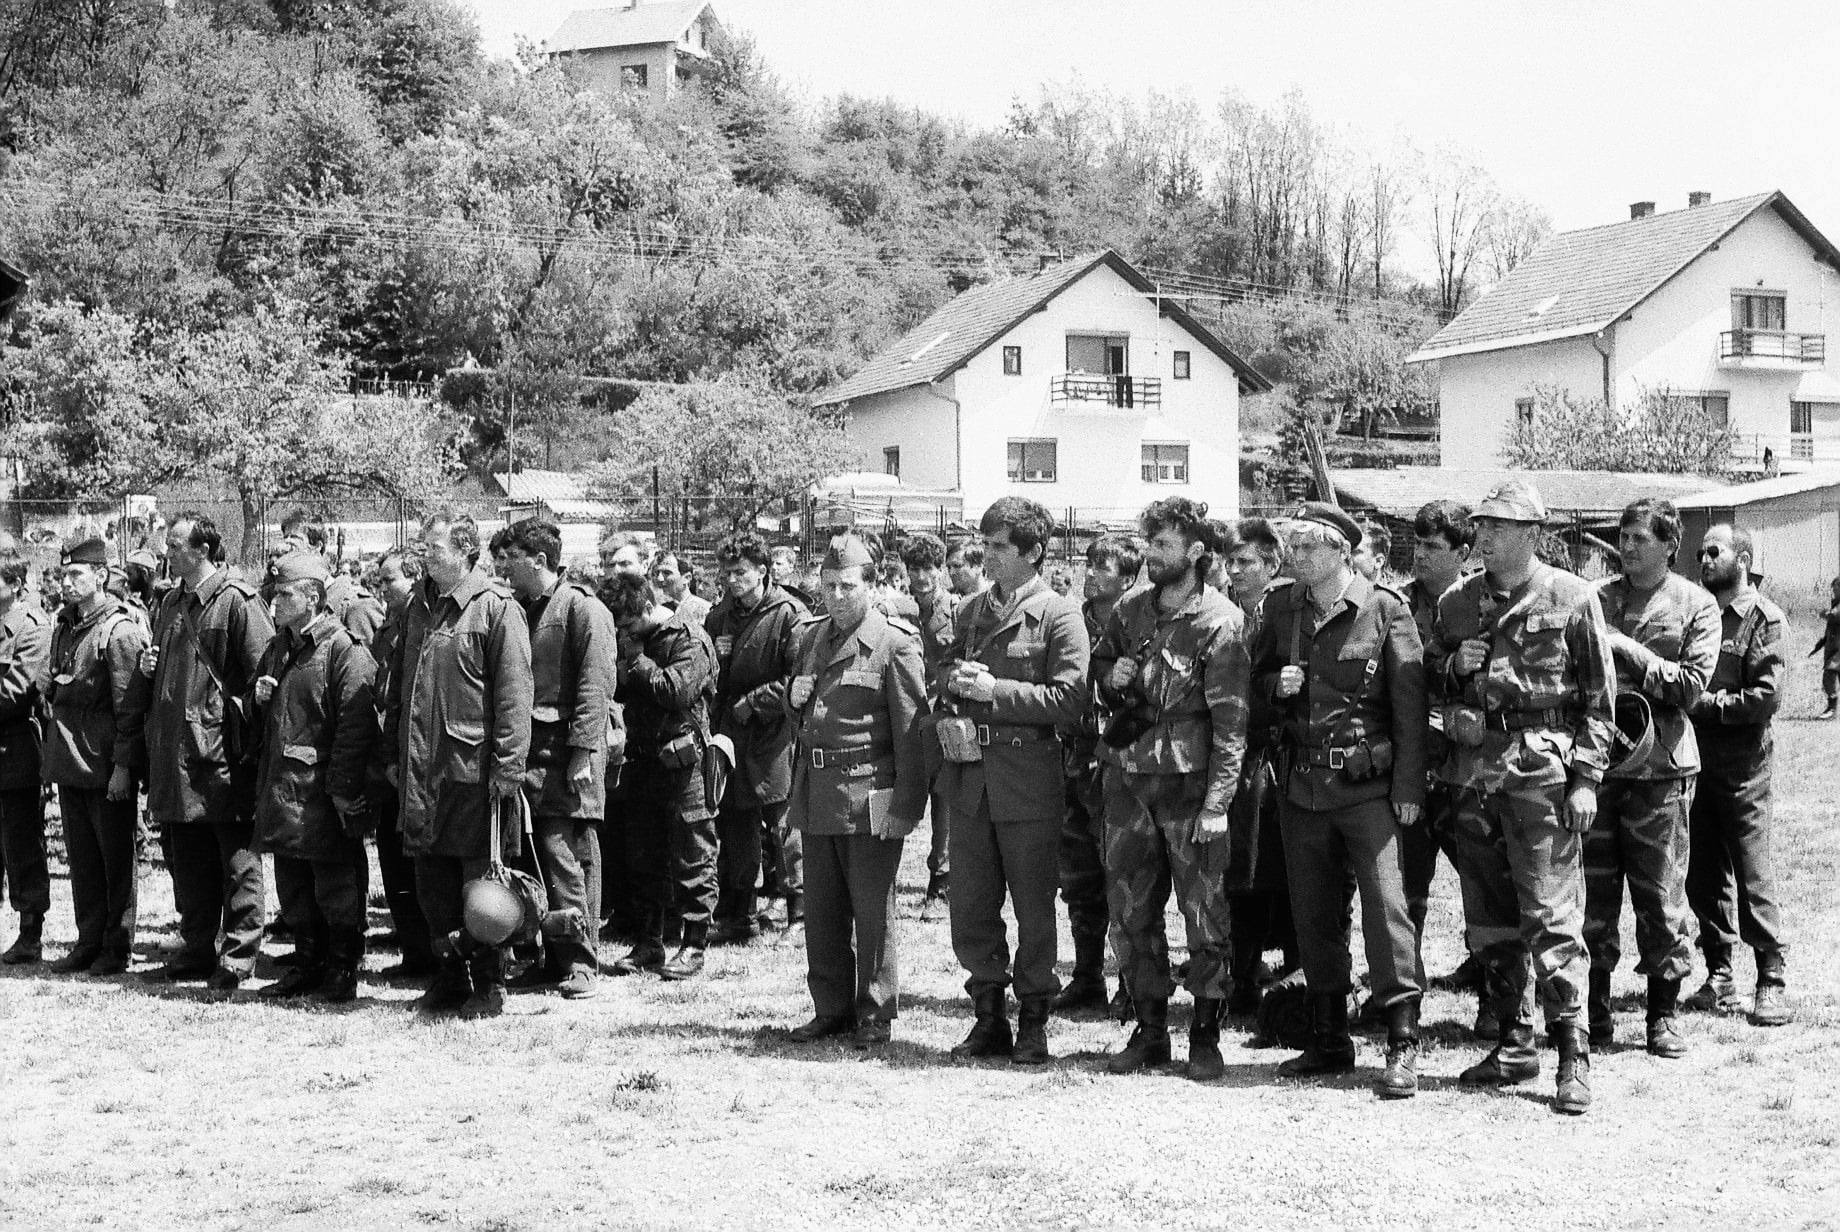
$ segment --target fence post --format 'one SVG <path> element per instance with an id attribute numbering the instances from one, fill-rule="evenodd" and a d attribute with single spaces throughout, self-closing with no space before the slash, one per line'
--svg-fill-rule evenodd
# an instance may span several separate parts
<path id="1" fill-rule="evenodd" d="M 131 506 L 131 497 L 129 493 L 124 492 L 121 498 L 121 511 L 117 536 L 117 550 L 121 565 L 125 568 L 129 551 L 128 539 L 130 526 Z"/>

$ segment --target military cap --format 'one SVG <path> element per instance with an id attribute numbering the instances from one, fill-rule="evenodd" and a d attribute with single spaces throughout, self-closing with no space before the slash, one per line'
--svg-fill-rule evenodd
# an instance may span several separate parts
<path id="1" fill-rule="evenodd" d="M 109 553 L 106 543 L 100 538 L 92 537 L 74 544 L 62 553 L 62 565 L 79 564 L 104 567 L 109 564 Z"/>
<path id="2" fill-rule="evenodd" d="M 1487 493 L 1474 511 L 1473 518 L 1525 523 L 1544 523 L 1549 515 L 1537 488 L 1521 479 L 1508 479 L 1497 485 Z"/>
<path id="3" fill-rule="evenodd" d="M 1293 521 L 1309 522 L 1329 528 L 1342 536 L 1350 547 L 1358 545 L 1362 537 L 1361 529 L 1354 519 L 1334 504 L 1318 501 L 1303 502 L 1291 517 Z"/>
<path id="4" fill-rule="evenodd" d="M 840 570 L 877 564 L 876 558 L 866 542 L 860 536 L 845 534 L 832 539 L 822 561 L 821 568 L 825 570 Z"/>
<path id="5" fill-rule="evenodd" d="M 140 566 L 149 570 L 157 570 L 159 565 L 158 557 L 150 550 L 143 548 L 130 553 L 127 559 L 127 564 Z"/>
<path id="6" fill-rule="evenodd" d="M 279 585 L 300 581 L 313 580 L 325 585 L 330 582 L 330 572 L 324 559 L 320 554 L 309 551 L 293 551 L 275 559 L 270 565 L 270 580 Z"/>

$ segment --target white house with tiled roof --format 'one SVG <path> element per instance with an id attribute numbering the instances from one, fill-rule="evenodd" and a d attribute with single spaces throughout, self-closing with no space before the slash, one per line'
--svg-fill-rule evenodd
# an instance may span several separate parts
<path id="1" fill-rule="evenodd" d="M 907 486 L 960 492 L 972 519 L 999 495 L 1014 494 L 1038 500 L 1064 517 L 1070 508 L 1082 522 L 1127 519 L 1155 498 L 1180 494 L 1207 502 L 1224 516 L 1238 508 L 1239 397 L 1271 386 L 1259 373 L 1180 307 L 1158 296 L 1153 283 L 1109 249 L 965 291 L 817 400 L 819 405 L 845 411 L 848 435 L 869 468 L 896 474 Z"/>
<path id="2" fill-rule="evenodd" d="M 1840 314 L 1840 253 L 1782 193 L 1770 192 L 1717 203 L 1696 192 L 1686 208 L 1657 214 L 1649 201 L 1632 206 L 1629 221 L 1556 235 L 1410 357 L 1439 366 L 1443 466 L 1497 466 L 1517 416 L 1531 413 L 1534 386 L 1549 383 L 1621 406 L 1632 405 L 1646 389 L 1666 388 L 1722 414 L 1740 438 L 1740 461 L 1791 470 L 1840 460 L 1840 381 L 1829 367 L 1826 339 L 1829 312 Z"/>
<path id="3" fill-rule="evenodd" d="M 611 94 L 623 91 L 642 91 L 661 101 L 677 88 L 684 60 L 706 57 L 710 42 L 722 29 L 709 0 L 629 0 L 616 6 L 572 11 L 555 34 L 542 45 L 548 55 L 569 57 L 576 72 L 593 88 Z"/>

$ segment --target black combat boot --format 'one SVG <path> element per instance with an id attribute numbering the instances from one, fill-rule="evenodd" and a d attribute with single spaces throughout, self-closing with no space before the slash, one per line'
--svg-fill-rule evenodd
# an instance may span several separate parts
<path id="1" fill-rule="evenodd" d="M 1756 956 L 1757 974 L 1756 992 L 1749 1018 L 1752 1025 L 1770 1027 L 1785 1025 L 1793 1020 L 1794 1012 L 1786 996 L 1786 964 L 1781 950 L 1771 953 L 1758 952 Z"/>
<path id="2" fill-rule="evenodd" d="M 1375 1087 L 1376 1092 L 1381 1098 L 1397 1099 L 1414 1097 L 1419 1089 L 1416 1068 L 1420 1045 L 1419 1022 L 1420 1002 L 1418 998 L 1410 998 L 1387 1006 L 1385 1012 L 1388 1034 L 1385 1068 Z"/>
<path id="3" fill-rule="evenodd" d="M 53 973 L 66 974 L 95 970 L 102 957 L 102 951 L 99 947 L 79 945 L 64 956 L 52 962 L 49 968 Z M 126 971 L 125 961 L 116 971 Z"/>
<path id="4" fill-rule="evenodd" d="M 1611 971 L 1592 967 L 1589 973 L 1589 987 L 1587 1001 L 1589 1025 L 1589 1039 L 1592 1044 L 1602 1046 L 1614 1041 L 1614 1023 L 1611 1002 Z"/>
<path id="5" fill-rule="evenodd" d="M 42 936 L 44 917 L 43 913 L 32 911 L 20 912 L 19 932 L 14 941 L 0 957 L 0 961 L 8 965 L 29 965 L 39 963 L 43 957 Z"/>
<path id="6" fill-rule="evenodd" d="M 1243 939 L 1231 947 L 1230 988 L 1224 1007 L 1227 1013 L 1237 1017 L 1256 1016 L 1260 1000 L 1259 973 L 1262 966 L 1262 953 L 1255 942 Z"/>
<path id="7" fill-rule="evenodd" d="M 1650 977 L 1648 981 L 1646 1016 L 1646 1048 L 1649 1053 L 1661 1058 L 1674 1059 L 1684 1056 L 1688 1050 L 1688 1044 L 1678 1025 L 1677 1008 L 1681 983 L 1680 979 L 1662 979 Z"/>
<path id="8" fill-rule="evenodd" d="M 1302 1053 L 1280 1064 L 1277 1070 L 1281 1076 L 1296 1078 L 1311 1077 L 1353 1070 L 1357 1053 L 1349 1030 L 1349 1016 L 1346 993 L 1311 994 L 1312 1042 Z"/>
<path id="9" fill-rule="evenodd" d="M 1704 947 L 1707 975 L 1701 986 L 1685 1000 L 1684 1007 L 1693 1012 L 1733 1014 L 1742 1011 L 1742 1003 L 1732 974 L 1732 958 L 1730 949 L 1722 945 L 1711 944 Z"/>
<path id="10" fill-rule="evenodd" d="M 974 999 L 975 1022 L 965 1039 L 951 1050 L 953 1056 L 963 1059 L 1004 1056 L 1009 1056 L 1013 1049 L 1013 1037 L 1007 1016 L 1006 993 L 1002 988 L 982 990 Z"/>
<path id="11" fill-rule="evenodd" d="M 1083 931 L 1074 937 L 1075 959 L 1074 968 L 1069 982 L 1053 1000 L 1052 1007 L 1055 1013 L 1064 1014 L 1085 1010 L 1104 1011 L 1109 1001 L 1103 970 L 1105 950 L 1105 937 L 1102 931 L 1095 936 Z"/>
<path id="12" fill-rule="evenodd" d="M 700 975 L 704 968 L 708 927 L 707 923 L 684 923 L 681 944 L 676 954 L 657 970 L 662 979 L 670 981 L 680 981 L 692 979 Z"/>
<path id="13" fill-rule="evenodd" d="M 468 961 L 474 992 L 459 1009 L 460 1017 L 467 1019 L 479 1019 L 496 1017 L 502 1014 L 508 994 L 506 983 L 506 951 L 503 947 L 487 946 L 476 951 Z"/>
<path id="14" fill-rule="evenodd" d="M 473 990 L 471 973 L 466 959 L 443 940 L 436 947 L 438 970 L 428 987 L 415 1003 L 415 1008 L 420 1014 L 430 1015 L 448 1013 L 459 1009 L 469 1001 Z"/>
<path id="15" fill-rule="evenodd" d="M 329 938 L 328 953 L 325 978 L 314 996 L 325 1003 L 342 1004 L 355 1001 L 358 993 L 359 975 L 365 941 L 362 929 L 338 931 Z"/>
<path id="16" fill-rule="evenodd" d="M 1529 1022 L 1502 1020 L 1497 1045 L 1480 1062 L 1462 1071 L 1458 1080 L 1465 1086 L 1504 1086 L 1531 1080 L 1540 1074 L 1540 1060 L 1535 1046 L 1533 1028 Z"/>
<path id="17" fill-rule="evenodd" d="M 1219 1049 L 1220 1027 L 1226 1004 L 1222 999 L 1196 997 L 1189 1032 L 1189 1050 L 1186 1072 L 1187 1078 L 1200 1082 L 1213 1081 L 1225 1077 L 1224 1059 Z"/>
<path id="18" fill-rule="evenodd" d="M 1011 1055 L 1012 1064 L 1023 1065 L 1045 1064 L 1051 1059 L 1046 1033 L 1046 1028 L 1050 1013 L 1050 997 L 1029 997 L 1021 999 L 1015 1035 Z"/>
<path id="19" fill-rule="evenodd" d="M 1168 998 L 1136 998 L 1136 1026 L 1123 1049 L 1107 1061 L 1106 1070 L 1113 1074 L 1126 1074 L 1170 1062 L 1171 1046 L 1167 1028 Z"/>
<path id="20" fill-rule="evenodd" d="M 1587 1031 L 1576 1022 L 1554 1024 L 1553 1033 L 1556 1038 L 1559 1057 L 1553 1110 L 1568 1115 L 1581 1115 L 1591 1106 L 1590 1073 L 1590 1045 Z"/>
<path id="21" fill-rule="evenodd" d="M 266 999 L 288 999 L 302 997 L 322 986 L 326 976 L 326 967 L 318 961 L 311 960 L 286 969 L 279 979 L 261 990 L 257 995 Z"/>

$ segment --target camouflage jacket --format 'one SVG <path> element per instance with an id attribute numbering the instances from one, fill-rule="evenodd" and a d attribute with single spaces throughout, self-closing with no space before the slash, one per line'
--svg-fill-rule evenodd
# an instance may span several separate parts
<path id="1" fill-rule="evenodd" d="M 1778 707 L 1785 666 L 1781 651 L 1784 617 L 1777 605 L 1753 590 L 1732 600 L 1721 612 L 1721 639 L 1717 662 L 1708 685 L 1690 710 L 1699 741 L 1729 750 L 1735 745 L 1753 743 L 1767 749 L 1770 722 Z"/>
<path id="2" fill-rule="evenodd" d="M 1422 646 L 1406 598 L 1355 573 L 1341 596 L 1319 615 L 1306 587 L 1294 584 L 1266 595 L 1263 618 L 1251 653 L 1254 694 L 1271 707 L 1280 721 L 1286 799 L 1311 810 L 1337 809 L 1376 799 L 1422 806 L 1425 798 L 1428 707 Z M 1290 664 L 1304 669 L 1305 685 L 1297 695 L 1283 700 L 1275 692 L 1282 669 Z M 1332 760 L 1338 749 L 1344 762 Z"/>
<path id="3" fill-rule="evenodd" d="M 1434 701 L 1478 707 L 1492 718 L 1534 723 L 1514 732 L 1490 727 L 1480 747 L 1451 746 L 1445 777 L 1451 782 L 1488 791 L 1524 788 L 1538 791 L 1571 783 L 1598 783 L 1608 764 L 1612 746 L 1614 672 L 1605 625 L 1594 585 L 1575 575 L 1537 561 L 1528 579 L 1510 593 L 1498 589 L 1485 571 L 1470 575 L 1440 597 L 1433 641 L 1426 653 Z M 1491 647 L 1482 669 L 1465 676 L 1457 671 L 1456 650 L 1468 638 L 1484 638 Z M 1543 712 L 1557 712 L 1552 723 L 1537 722 Z"/>
<path id="4" fill-rule="evenodd" d="M 1132 592 L 1119 600 L 1092 655 L 1090 672 L 1094 693 L 1110 708 L 1146 707 L 1156 718 L 1153 727 L 1124 749 L 1100 745 L 1100 759 L 1127 772 L 1145 774 L 1198 774 L 1205 777 L 1204 812 L 1224 812 L 1235 792 L 1246 745 L 1249 668 L 1242 613 L 1222 593 L 1202 585 L 1175 613 L 1161 612 L 1156 588 Z M 1139 663 L 1138 674 L 1126 691 L 1115 690 L 1108 683 L 1115 664 L 1126 657 Z"/>
<path id="5" fill-rule="evenodd" d="M 1598 583 L 1598 596 L 1610 634 L 1619 691 L 1639 692 L 1649 700 L 1655 732 L 1654 746 L 1643 762 L 1612 775 L 1620 779 L 1656 780 L 1682 778 L 1696 774 L 1700 767 L 1698 745 L 1688 713 L 1701 694 L 1717 663 L 1720 628 L 1716 602 L 1708 592 L 1671 571 L 1654 590 L 1644 597 L 1620 574 Z M 1636 644 L 1619 641 L 1617 633 Z"/>

